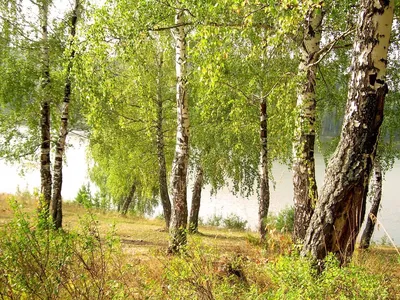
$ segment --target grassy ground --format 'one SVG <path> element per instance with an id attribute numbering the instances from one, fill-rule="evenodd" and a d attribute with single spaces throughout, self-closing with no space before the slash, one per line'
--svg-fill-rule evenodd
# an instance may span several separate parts
<path id="1" fill-rule="evenodd" d="M 154 250 L 165 250 L 168 246 L 168 233 L 164 227 L 164 221 L 160 219 L 146 219 L 141 217 L 131 216 L 123 217 L 116 212 L 105 212 L 95 209 L 87 209 L 80 205 L 72 202 L 67 202 L 63 204 L 63 227 L 66 231 L 75 230 L 80 227 L 80 221 L 90 213 L 98 223 L 98 227 L 101 233 L 105 234 L 111 227 L 115 226 L 115 231 L 124 246 L 125 250 L 133 254 L 140 253 L 148 253 Z M 217 247 L 229 252 L 242 253 L 252 252 L 254 247 L 248 243 L 257 237 L 254 233 L 243 231 L 226 230 L 218 228 L 202 226 L 199 234 L 189 237 L 189 241 L 201 239 L 203 243 L 212 247 Z M 0 224 L 5 224 L 11 220 L 13 216 L 13 211 L 9 204 L 9 195 L 4 194 L 0 194 Z M 18 200 L 23 211 L 28 212 L 34 212 L 37 207 L 37 201 L 28 195 L 19 195 Z"/>
<path id="2" fill-rule="evenodd" d="M 280 234 L 271 229 L 267 244 L 260 245 L 255 233 L 243 231 L 235 231 L 209 227 L 200 227 L 200 234 L 189 236 L 189 250 L 186 257 L 167 257 L 168 234 L 164 229 L 162 220 L 149 220 L 132 216 L 122 217 L 116 213 L 88 210 L 74 203 L 65 203 L 63 224 L 65 232 L 79 232 L 82 228 L 82 220 L 91 219 L 102 240 L 100 245 L 105 243 L 107 234 L 111 233 L 118 237 L 122 251 L 116 256 L 93 251 L 93 264 L 98 260 L 98 255 L 106 257 L 101 265 L 106 265 L 105 261 L 110 261 L 111 265 L 107 269 L 108 275 L 96 275 L 82 257 L 83 266 L 94 282 L 115 282 L 119 294 L 109 287 L 109 294 L 105 293 L 105 285 L 98 289 L 102 291 L 102 296 L 92 298 L 115 299 L 135 298 L 140 299 L 185 299 L 193 297 L 201 299 L 357 299 L 359 295 L 371 299 L 400 299 L 400 260 L 395 250 L 387 247 L 374 246 L 369 251 L 356 251 L 353 261 L 353 269 L 335 269 L 316 285 L 315 277 L 309 275 L 303 264 L 293 257 L 294 248 L 289 236 Z M 8 194 L 0 196 L 0 226 L 5 227 L 12 219 L 14 213 L 8 203 Z M 17 199 L 22 211 L 34 214 L 37 206 L 37 201 L 30 196 L 21 194 Z M 67 296 L 82 298 L 86 292 L 87 299 L 91 288 L 82 283 L 82 289 L 77 282 Z M 11 299 L 23 298 L 21 292 L 15 293 L 16 297 L 4 297 Z M 26 292 L 27 298 L 42 298 Z M 131 271 L 121 273 L 127 266 L 131 266 Z M 74 251 L 83 257 L 77 249 L 82 249 L 76 246 Z M 2 254 L 0 240 L 0 260 Z M 80 265 L 78 259 L 76 266 Z M 376 275 L 380 278 L 371 277 Z"/>

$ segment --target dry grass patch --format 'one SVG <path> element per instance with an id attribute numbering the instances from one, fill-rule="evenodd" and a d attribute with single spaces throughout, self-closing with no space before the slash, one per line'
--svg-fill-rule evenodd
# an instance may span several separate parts
<path id="1" fill-rule="evenodd" d="M 384 276 L 390 291 L 391 299 L 400 299 L 400 258 L 396 250 L 391 247 L 387 246 L 373 246 L 366 250 L 359 250 L 355 252 L 353 259 L 354 264 L 358 266 L 363 267 L 372 274 L 381 274 Z"/>

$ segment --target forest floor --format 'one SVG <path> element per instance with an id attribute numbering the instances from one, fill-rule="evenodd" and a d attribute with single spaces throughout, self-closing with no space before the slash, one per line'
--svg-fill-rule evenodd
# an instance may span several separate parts
<path id="1" fill-rule="evenodd" d="M 210 267 L 206 267 L 207 262 L 198 257 L 198 265 L 194 268 L 192 261 L 188 273 L 209 272 L 211 277 L 215 275 L 222 276 L 228 276 L 235 275 L 245 280 L 247 285 L 256 286 L 258 291 L 252 293 L 262 293 L 275 296 L 266 296 L 259 299 L 295 299 L 307 283 L 303 282 L 299 283 L 300 292 L 291 296 L 291 287 L 293 283 L 288 282 L 288 287 L 284 289 L 285 282 L 279 282 L 265 275 L 265 270 L 261 271 L 262 266 L 282 263 L 282 257 L 290 257 L 296 248 L 288 235 L 280 234 L 271 228 L 267 244 L 261 245 L 258 241 L 256 233 L 247 231 L 240 231 L 204 226 L 199 227 L 200 234 L 189 235 L 188 240 L 189 247 L 194 248 L 202 255 L 213 257 Z M 137 264 L 147 269 L 147 275 L 152 277 L 152 282 L 163 282 L 168 280 L 169 276 L 178 276 L 177 281 L 182 280 L 180 270 L 186 261 L 176 263 L 180 266 L 174 269 L 174 260 L 166 262 L 168 242 L 168 234 L 161 219 L 146 219 L 129 215 L 124 217 L 114 212 L 104 212 L 94 209 L 87 209 L 76 203 L 66 202 L 63 206 L 63 229 L 67 232 L 79 231 L 85 219 L 90 219 L 101 239 L 105 240 L 107 235 L 111 234 L 117 237 L 123 254 L 123 261 Z M 395 249 L 387 246 L 374 245 L 367 251 L 356 250 L 352 262 L 353 266 L 362 269 L 362 273 L 378 275 L 385 286 L 382 295 L 368 292 L 368 289 L 381 289 L 382 285 L 374 287 L 369 278 L 360 279 L 360 273 L 348 271 L 341 275 L 339 271 L 335 271 L 334 277 L 344 276 L 345 280 L 354 280 L 354 288 L 367 282 L 360 292 L 348 291 L 340 291 L 336 296 L 334 291 L 322 298 L 335 299 L 348 299 L 340 295 L 352 295 L 347 298 L 358 298 L 364 290 L 379 298 L 394 299 L 400 299 L 400 261 L 399 256 Z M 201 289 L 208 290 L 214 289 L 214 296 L 204 297 L 208 292 L 196 291 L 199 299 L 233 299 L 228 292 L 215 291 L 217 285 L 209 282 L 209 278 L 201 284 L 195 279 L 188 280 L 185 276 L 185 282 L 195 287 L 202 286 Z M 14 216 L 14 210 L 9 206 L 8 195 L 0 194 L 0 228 L 12 220 Z M 22 211 L 32 215 L 36 212 L 37 202 L 30 197 L 19 196 L 18 203 Z M 178 285 L 176 292 L 173 292 L 173 286 L 169 283 L 168 299 L 186 298 Z M 253 299 L 247 286 L 247 292 L 236 291 L 237 299 L 244 298 Z M 296 282 L 304 279 L 305 274 L 298 274 L 296 279 L 289 272 L 287 276 Z M 296 268 L 294 261 L 288 261 L 286 268 Z M 132 297 L 140 299 L 144 297 L 135 292 Z M 342 289 L 346 289 L 341 282 L 334 282 Z M 169 273 L 165 273 L 165 268 L 170 269 Z M 278 274 L 279 270 L 269 269 Z M 278 277 L 286 277 L 285 272 Z M 268 290 L 275 288 L 274 293 Z M 217 297 L 218 293 L 225 296 Z M 275 289 L 281 289 L 278 294 Z M 377 298 L 372 295 L 370 299 Z M 155 296 L 150 298 L 159 299 Z"/>

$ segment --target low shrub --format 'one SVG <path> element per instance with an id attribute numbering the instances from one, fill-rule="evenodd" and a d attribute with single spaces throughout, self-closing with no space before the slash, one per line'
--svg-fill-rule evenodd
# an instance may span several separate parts
<path id="1" fill-rule="evenodd" d="M 186 252 L 181 255 L 170 258 L 163 259 L 165 263 L 163 271 L 163 284 L 157 299 L 161 299 L 166 297 L 169 299 L 251 299 L 246 296 L 248 292 L 248 284 L 244 270 L 246 262 L 240 255 L 228 255 L 219 253 L 214 249 L 205 246 L 195 242 Z"/>
<path id="2" fill-rule="evenodd" d="M 75 201 L 80 204 L 82 204 L 85 208 L 89 208 L 94 207 L 93 198 L 91 192 L 89 183 L 85 184 L 83 184 L 78 191 L 76 198 L 75 196 Z"/>
<path id="3" fill-rule="evenodd" d="M 242 219 L 238 216 L 234 214 L 230 214 L 230 215 L 223 219 L 223 223 L 225 228 L 229 229 L 240 230 L 245 230 L 247 225 L 247 221 Z"/>
<path id="4" fill-rule="evenodd" d="M 332 255 L 328 255 L 324 263 L 325 269 L 319 276 L 315 268 L 310 260 L 293 255 L 294 256 L 281 256 L 274 264 L 268 264 L 265 270 L 269 275 L 274 285 L 269 295 L 274 299 L 389 299 L 388 291 L 384 286 L 384 279 L 382 275 L 373 274 L 368 272 L 364 269 L 351 264 L 345 267 L 340 267 L 339 261 Z"/>
<path id="5" fill-rule="evenodd" d="M 267 223 L 270 228 L 274 228 L 279 231 L 283 233 L 292 233 L 294 228 L 294 208 L 295 207 L 291 206 L 283 209 L 276 215 L 271 214 L 268 216 Z"/>
<path id="6" fill-rule="evenodd" d="M 220 227 L 222 223 L 222 219 L 223 219 L 222 215 L 213 214 L 213 215 L 208 218 L 204 225 L 216 227 Z"/>
<path id="7" fill-rule="evenodd" d="M 135 281 L 131 279 L 132 267 L 124 262 L 124 257 L 118 240 L 113 229 L 105 237 L 101 236 L 97 228 L 97 223 L 91 215 L 82 220 L 79 231 L 67 233 L 61 230 L 55 230 L 50 219 L 32 217 L 21 212 L 14 204 L 15 219 L 4 226 L 0 231 L 0 297 L 8 299 L 95 299 L 114 298 L 123 299 L 131 297 L 134 293 Z"/>
<path id="8" fill-rule="evenodd" d="M 240 230 L 245 230 L 247 225 L 247 221 L 242 219 L 238 216 L 234 214 L 230 214 L 225 218 L 224 219 L 222 215 L 213 214 L 206 222 L 203 222 L 205 226 L 222 227 L 227 229 Z"/>
<path id="9" fill-rule="evenodd" d="M 187 252 L 175 257 L 161 259 L 164 263 L 162 285 L 158 290 L 158 295 L 153 295 L 157 300 L 166 297 L 170 299 L 389 299 L 389 293 L 385 285 L 385 280 L 382 275 L 373 274 L 362 268 L 354 265 L 340 267 L 339 263 L 333 255 L 328 256 L 325 261 L 325 270 L 319 275 L 310 260 L 294 255 L 279 256 L 275 261 L 270 262 L 264 258 L 253 259 L 239 254 L 222 254 L 214 249 L 197 244 L 188 248 Z"/>

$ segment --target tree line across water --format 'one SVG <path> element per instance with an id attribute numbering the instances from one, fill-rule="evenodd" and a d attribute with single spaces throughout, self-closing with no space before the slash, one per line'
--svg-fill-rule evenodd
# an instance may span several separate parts
<path id="1" fill-rule="evenodd" d="M 132 205 L 143 212 L 161 201 L 166 226 L 170 233 L 169 252 L 176 253 L 186 246 L 188 232 L 197 232 L 202 187 L 208 183 L 216 191 L 230 181 L 235 192 L 244 195 L 257 194 L 259 202 L 258 229 L 261 241 L 267 237 L 266 222 L 270 202 L 269 183 L 272 161 L 279 161 L 292 165 L 294 197 L 294 240 L 302 245 L 302 255 L 310 254 L 319 261 L 332 251 L 343 264 L 352 256 L 363 219 L 368 223 L 361 247 L 368 247 L 380 201 L 382 176 L 398 157 L 399 103 L 399 6 L 392 1 L 261 1 L 139 1 L 109 0 L 99 4 L 86 0 L 76 0 L 64 16 L 55 15 L 59 3 L 48 0 L 29 1 L 1 0 L 0 68 L 0 155 L 7 160 L 16 161 L 31 159 L 40 161 L 41 186 L 40 213 L 51 217 L 56 228 L 62 228 L 62 173 L 68 134 L 75 130 L 83 131 L 89 143 L 90 178 L 99 188 L 100 201 L 119 208 L 124 215 Z M 316 184 L 314 153 L 318 147 L 329 160 L 323 186 L 319 190 Z M 186 203 L 188 176 L 193 176 L 194 182 L 191 210 Z M 369 214 L 365 209 L 368 190 L 373 190 L 374 204 Z M 321 137 L 322 128 L 340 132 L 327 140 Z"/>

